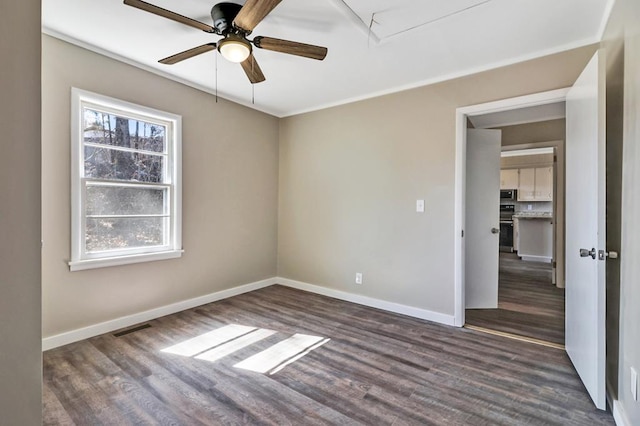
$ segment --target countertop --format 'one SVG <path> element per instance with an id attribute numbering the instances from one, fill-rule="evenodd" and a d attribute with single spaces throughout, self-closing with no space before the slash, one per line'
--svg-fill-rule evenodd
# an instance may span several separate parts
<path id="1" fill-rule="evenodd" d="M 518 212 L 513 214 L 513 219 L 553 219 L 553 214 L 550 212 L 530 212 L 527 211 L 523 212 Z"/>

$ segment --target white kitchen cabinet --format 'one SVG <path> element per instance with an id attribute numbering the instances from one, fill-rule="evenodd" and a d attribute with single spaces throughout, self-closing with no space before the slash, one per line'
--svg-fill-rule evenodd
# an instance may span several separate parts
<path id="1" fill-rule="evenodd" d="M 518 220 L 518 256 L 525 261 L 551 262 L 553 250 L 553 222 L 551 217 L 520 217 Z"/>
<path id="2" fill-rule="evenodd" d="M 540 167 L 538 168 L 525 168 L 519 169 L 518 201 L 552 201 L 553 197 L 553 167 Z"/>
<path id="3" fill-rule="evenodd" d="M 553 167 L 544 167 L 542 168 L 535 168 L 535 197 L 537 201 L 552 201 L 553 197 Z"/>
<path id="4" fill-rule="evenodd" d="M 519 181 L 518 177 L 519 173 L 519 169 L 502 169 L 500 173 L 500 189 L 510 190 L 511 189 L 518 189 Z"/>
<path id="5" fill-rule="evenodd" d="M 519 183 L 517 197 L 518 201 L 535 201 L 535 168 L 525 168 L 523 169 L 519 169 Z"/>
<path id="6" fill-rule="evenodd" d="M 513 251 L 517 253 L 519 249 L 519 218 L 515 217 L 517 218 L 513 218 L 513 226 L 514 224 L 513 231 Z"/>

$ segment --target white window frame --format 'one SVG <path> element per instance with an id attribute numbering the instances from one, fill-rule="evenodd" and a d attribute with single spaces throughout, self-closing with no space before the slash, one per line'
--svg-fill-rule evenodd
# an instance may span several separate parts
<path id="1" fill-rule="evenodd" d="M 71 271 L 75 271 L 143 262 L 177 258 L 182 256 L 182 225 L 181 148 L 182 118 L 178 115 L 138 105 L 76 88 L 72 88 L 71 113 L 71 237 L 71 259 L 68 263 Z M 87 181 L 97 184 L 109 184 L 109 181 L 101 181 L 97 179 L 85 179 L 84 174 L 84 146 L 83 127 L 84 121 L 83 112 L 85 107 L 93 108 L 118 115 L 159 124 L 166 126 L 166 142 L 164 180 L 161 184 L 127 182 L 127 186 L 163 188 L 169 192 L 165 202 L 169 203 L 168 209 L 169 223 L 164 232 L 165 240 L 163 245 L 90 253 L 86 252 L 86 220 L 85 209 Z"/>

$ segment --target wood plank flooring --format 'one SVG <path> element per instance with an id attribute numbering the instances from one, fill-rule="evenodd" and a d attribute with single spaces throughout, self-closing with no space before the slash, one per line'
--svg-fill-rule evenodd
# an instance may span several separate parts
<path id="1" fill-rule="evenodd" d="M 611 415 L 595 409 L 564 351 L 423 321 L 276 285 L 151 321 L 150 326 L 119 337 L 107 334 L 44 352 L 44 425 L 240 425 L 249 424 L 274 425 L 614 425 Z M 235 324 L 269 330 L 275 333 L 213 362 L 161 351 L 177 344 L 229 325 Z M 263 374 L 233 367 L 238 363 L 297 333 L 323 337 L 330 340 L 274 374 Z"/>
<path id="2" fill-rule="evenodd" d="M 500 331 L 564 345 L 564 308 L 565 304 L 564 289 L 560 289 L 551 283 L 551 265 L 547 263 L 531 262 L 524 262 L 512 253 L 500 253 L 498 309 L 466 309 L 466 323 L 471 325 Z"/>

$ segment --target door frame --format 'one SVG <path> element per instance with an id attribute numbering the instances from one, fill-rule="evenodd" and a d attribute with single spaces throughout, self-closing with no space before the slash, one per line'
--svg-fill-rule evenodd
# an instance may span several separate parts
<path id="1" fill-rule="evenodd" d="M 564 231 L 565 227 L 564 213 L 565 207 L 564 203 L 565 193 L 565 165 L 564 140 L 550 140 L 537 142 L 514 145 L 510 145 L 503 147 L 503 152 L 515 150 L 525 150 L 541 148 L 553 148 L 555 157 L 554 161 L 553 194 L 553 233 L 553 260 L 555 263 L 552 274 L 552 284 L 559 288 L 565 288 L 564 275 L 565 265 Z"/>
<path id="2" fill-rule="evenodd" d="M 456 109 L 456 131 L 454 193 L 454 237 L 455 241 L 454 248 L 454 326 L 462 327 L 465 323 L 465 272 L 464 268 L 465 252 L 464 236 L 466 208 L 465 204 L 466 190 L 465 186 L 466 170 L 467 124 L 468 117 L 528 107 L 560 102 L 564 102 L 570 88 L 564 88 L 555 90 L 462 107 Z"/>

